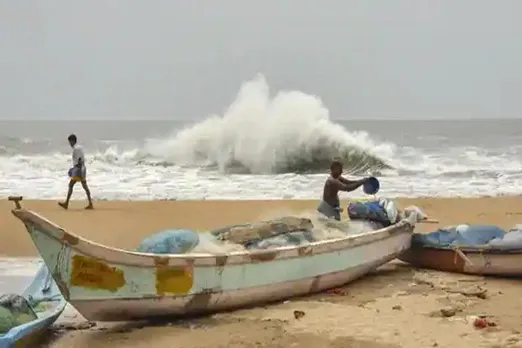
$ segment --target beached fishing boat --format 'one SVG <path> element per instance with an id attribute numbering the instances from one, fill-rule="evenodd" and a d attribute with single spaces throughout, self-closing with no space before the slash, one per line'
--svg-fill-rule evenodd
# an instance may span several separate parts
<path id="1" fill-rule="evenodd" d="M 0 334 L 0 348 L 19 347 L 33 347 L 38 346 L 38 341 L 49 327 L 54 323 L 64 310 L 67 303 L 61 294 L 56 284 L 53 280 L 48 269 L 44 263 L 42 263 L 31 283 L 24 291 L 22 295 L 31 306 L 31 310 L 36 314 L 37 319 L 14 327 L 4 334 Z"/>
<path id="2" fill-rule="evenodd" d="M 399 256 L 400 260 L 419 268 L 425 268 L 448 272 L 483 275 L 514 276 L 522 276 L 522 249 L 516 250 L 501 250 L 493 248 L 486 248 L 482 249 L 461 247 L 457 248 L 440 248 L 416 246 L 412 246 L 412 248 Z"/>
<path id="3" fill-rule="evenodd" d="M 118 249 L 98 244 L 69 232 L 35 213 L 20 206 L 20 197 L 12 198 L 17 205 L 12 213 L 24 223 L 33 241 L 51 272 L 63 295 L 86 319 L 100 321 L 135 320 L 160 316 L 172 316 L 220 311 L 317 292 L 344 284 L 361 276 L 396 257 L 410 246 L 411 238 L 415 221 L 409 218 L 383 229 L 352 235 L 333 240 L 325 240 L 303 245 L 261 250 L 238 251 L 220 255 L 202 254 L 150 254 Z"/>
<path id="4" fill-rule="evenodd" d="M 516 232 L 505 233 L 499 228 L 492 226 L 474 226 L 460 225 L 466 227 L 464 231 L 453 228 L 439 230 L 428 234 L 414 234 L 411 248 L 400 255 L 399 259 L 419 268 L 425 268 L 448 272 L 484 275 L 513 276 L 522 276 L 522 233 Z"/>

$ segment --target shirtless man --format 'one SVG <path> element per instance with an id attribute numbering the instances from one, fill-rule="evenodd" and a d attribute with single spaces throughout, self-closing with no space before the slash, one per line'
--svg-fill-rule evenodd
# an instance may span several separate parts
<path id="1" fill-rule="evenodd" d="M 338 195 L 338 191 L 343 191 L 350 192 L 355 190 L 365 183 L 370 178 L 366 178 L 359 180 L 352 181 L 344 178 L 341 175 L 343 171 L 343 164 L 339 161 L 333 161 L 330 168 L 331 169 L 331 173 L 324 184 L 323 197 L 317 209 L 321 213 L 326 216 L 340 221 L 340 203 Z"/>
<path id="2" fill-rule="evenodd" d="M 87 184 L 86 173 L 85 159 L 83 150 L 81 146 L 77 144 L 77 139 L 76 135 L 72 134 L 68 136 L 68 141 L 73 150 L 72 154 L 72 158 L 73 166 L 69 171 L 70 181 L 69 181 L 67 197 L 65 202 L 59 202 L 58 205 L 65 209 L 68 209 L 69 202 L 75 185 L 78 182 L 80 182 L 86 194 L 88 200 L 88 204 L 84 209 L 93 209 L 93 205 L 89 188 Z"/>

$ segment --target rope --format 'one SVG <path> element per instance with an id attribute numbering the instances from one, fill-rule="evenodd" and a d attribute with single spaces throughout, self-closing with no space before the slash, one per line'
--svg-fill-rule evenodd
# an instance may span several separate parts
<path id="1" fill-rule="evenodd" d="M 456 260 L 457 255 L 467 264 L 472 267 L 474 266 L 472 262 L 467 257 L 460 249 L 458 245 L 453 249 L 455 253 L 454 263 L 456 264 L 457 260 L 457 258 Z"/>

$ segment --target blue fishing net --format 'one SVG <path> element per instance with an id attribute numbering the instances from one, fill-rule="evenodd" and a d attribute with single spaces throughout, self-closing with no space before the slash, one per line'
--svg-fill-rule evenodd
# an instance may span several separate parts
<path id="1" fill-rule="evenodd" d="M 198 244 L 199 240 L 198 233 L 192 230 L 178 229 L 171 230 L 167 230 L 156 233 L 144 239 L 137 249 L 137 252 L 163 254 L 183 254 L 189 252 Z"/>

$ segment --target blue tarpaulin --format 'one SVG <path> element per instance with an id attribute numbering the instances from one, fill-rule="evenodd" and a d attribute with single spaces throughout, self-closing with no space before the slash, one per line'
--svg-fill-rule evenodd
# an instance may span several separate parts
<path id="1" fill-rule="evenodd" d="M 496 226 L 486 225 L 460 225 L 455 227 L 440 229 L 428 234 L 414 234 L 412 240 L 412 244 L 421 246 L 442 248 L 461 247 L 467 247 L 472 248 L 476 247 L 487 248 L 495 248 L 507 250 L 510 249 L 518 249 L 522 248 L 522 231 L 517 229 L 512 230 L 508 233 Z"/>

